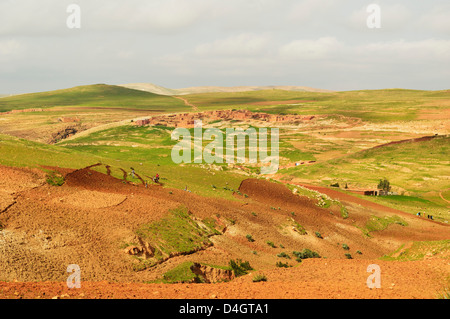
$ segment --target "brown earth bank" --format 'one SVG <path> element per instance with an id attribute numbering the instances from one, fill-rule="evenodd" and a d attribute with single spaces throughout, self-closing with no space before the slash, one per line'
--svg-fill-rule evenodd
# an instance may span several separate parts
<path id="1" fill-rule="evenodd" d="M 96 282 L 81 282 L 81 288 L 68 289 L 66 282 L 0 282 L 0 298 L 7 299 L 33 299 L 37 298 L 48 299 L 204 299 L 432 299 L 439 298 L 444 291 L 445 276 L 449 274 L 450 266 L 449 260 L 436 259 L 408 262 L 401 262 L 373 260 L 338 260 L 308 259 L 295 268 L 283 269 L 276 269 L 262 272 L 267 278 L 267 282 L 252 282 L 253 274 L 245 275 L 230 282 L 210 284 L 151 284 Z M 379 265 L 381 272 L 381 288 L 368 288 L 367 279 L 372 273 L 367 271 L 369 265 L 373 264 Z"/>
<path id="2" fill-rule="evenodd" d="M 322 208 L 317 205 L 317 200 L 297 195 L 281 184 L 259 179 L 248 179 L 243 181 L 233 201 L 216 198 L 206 198 L 189 192 L 152 185 L 145 187 L 137 178 L 131 181 L 122 180 L 99 172 L 103 165 L 97 164 L 80 170 L 52 168 L 65 177 L 65 183 L 59 187 L 45 183 L 45 174 L 37 170 L 13 168 L 0 166 L 0 184 L 5 195 L 10 196 L 8 203 L 3 203 L 0 212 L 0 297 L 50 297 L 65 294 L 73 297 L 102 298 L 212 298 L 271 298 L 432 298 L 449 277 L 448 260 L 439 258 L 412 262 L 385 262 L 376 259 L 412 241 L 433 241 L 449 239 L 449 227 L 405 214 L 400 217 L 409 225 L 392 224 L 383 231 L 371 232 L 370 238 L 361 231 L 371 216 L 394 216 L 396 212 L 382 209 L 378 206 L 366 206 L 348 202 L 348 218 L 343 218 L 339 207 Z M 213 220 L 219 233 L 209 237 L 209 244 L 188 253 L 171 252 L 161 263 L 137 269 L 133 266 L 145 264 L 147 256 L 129 254 L 134 251 L 151 254 L 154 243 L 145 241 L 136 231 L 142 227 L 170 216 L 170 210 L 185 206 L 192 221 L 200 223 L 206 219 Z M 206 284 L 142 284 L 161 279 L 166 272 L 185 262 L 222 266 L 227 266 L 231 259 L 248 261 L 257 273 L 263 273 L 269 280 L 265 283 L 252 283 L 252 274 L 234 279 L 228 283 Z M 365 286 L 367 266 L 373 263 L 381 265 L 384 278 L 382 289 L 371 291 Z M 76 264 L 82 269 L 83 290 L 64 290 L 64 283 L 68 276 L 67 265 Z M 307 248 L 316 252 L 323 258 L 298 262 L 292 253 Z M 289 263 L 290 268 L 283 269 L 276 266 L 278 262 Z M 345 253 L 350 253 L 353 259 L 347 261 Z M 344 243 L 350 246 L 349 251 L 342 248 Z M 291 258 L 279 257 L 283 253 L 289 254 Z"/>

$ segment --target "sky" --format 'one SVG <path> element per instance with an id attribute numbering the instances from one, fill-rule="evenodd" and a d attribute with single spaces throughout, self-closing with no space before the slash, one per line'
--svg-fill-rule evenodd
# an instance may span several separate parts
<path id="1" fill-rule="evenodd" d="M 12 94 L 45 91 L 99 83 L 120 84 L 146 82 L 174 89 L 196 86 L 292 85 L 342 91 L 349 90 L 395 88 L 434 90 L 450 89 L 450 1 L 444 0 L 241 0 L 0 0 L 0 94 Z M 366 11 L 374 3 L 380 8 L 380 28 L 369 28 L 367 20 L 373 21 L 373 11 Z M 81 9 L 78 21 L 75 12 L 66 10 L 74 3 Z M 69 28 L 68 22 L 80 21 L 80 28 Z"/>

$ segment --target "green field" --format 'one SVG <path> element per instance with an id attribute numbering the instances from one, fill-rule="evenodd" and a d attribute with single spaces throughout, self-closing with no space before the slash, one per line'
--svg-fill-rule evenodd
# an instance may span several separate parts
<path id="1" fill-rule="evenodd" d="M 375 148 L 371 147 L 401 139 L 418 137 L 416 133 L 411 132 L 411 126 L 429 123 L 421 117 L 425 111 L 433 115 L 448 111 L 449 91 L 430 91 L 391 89 L 324 93 L 271 90 L 233 93 L 215 93 L 193 94 L 182 96 L 201 110 L 232 109 L 245 109 L 262 112 L 282 114 L 327 115 L 310 124 L 280 128 L 280 165 L 290 165 L 302 161 L 315 161 L 314 165 L 302 165 L 280 170 L 285 178 L 295 178 L 315 184 L 328 186 L 333 183 L 348 184 L 350 188 L 373 189 L 381 178 L 388 178 L 398 196 L 364 198 L 408 212 L 427 211 L 444 218 L 449 217 L 448 204 L 440 196 L 450 200 L 449 190 L 450 162 L 448 158 L 450 142 L 449 136 L 440 136 L 429 141 L 391 145 Z M 159 173 L 165 186 L 181 189 L 185 188 L 202 195 L 235 199 L 230 190 L 237 189 L 241 181 L 251 175 L 243 175 L 226 164 L 214 165 L 191 164 L 175 165 L 171 158 L 172 147 L 177 143 L 169 137 L 174 128 L 160 127 L 137 127 L 128 123 L 60 142 L 56 145 L 47 145 L 0 134 L 0 164 L 11 166 L 36 166 L 41 165 L 80 168 L 99 163 L 111 165 L 114 177 L 122 178 L 120 168 L 128 170 L 132 166 L 145 180 Z M 12 96 L 0 99 L 0 112 L 15 109 L 46 108 L 49 112 L 16 114 L 14 118 L 21 122 L 30 121 L 30 129 L 36 118 L 40 117 L 39 129 L 56 122 L 57 117 L 68 114 L 76 116 L 79 108 L 92 108 L 101 113 L 103 122 L 107 124 L 108 113 L 111 109 L 171 112 L 188 112 L 193 110 L 177 98 L 109 85 L 100 84 L 55 91 Z M 342 116 L 358 119 L 360 123 L 373 125 L 368 129 L 352 130 L 348 120 Z M 236 120 L 215 123 L 222 129 L 226 127 L 250 127 Z M 258 172 L 254 166 L 247 165 L 247 172 Z M 52 107 L 69 107 L 67 113 L 61 108 L 51 111 Z M 287 105 L 276 101 L 298 101 Z M 114 114 L 114 121 L 118 121 L 123 115 Z M 16 124 L 12 120 L 9 124 L 9 130 Z M 391 123 L 401 123 L 401 128 Z M 27 124 L 20 130 L 26 130 Z"/>
<path id="2" fill-rule="evenodd" d="M 184 96 L 188 101 L 197 106 L 202 110 L 242 108 L 276 114 L 301 114 L 305 115 L 316 114 L 335 114 L 350 117 L 355 117 L 367 121 L 379 123 L 397 121 L 406 121 L 416 119 L 419 111 L 423 109 L 424 104 L 431 103 L 427 108 L 438 110 L 443 109 L 439 102 L 448 100 L 450 93 L 446 91 L 430 91 L 395 89 L 387 89 L 385 90 L 369 90 L 326 93 L 273 90 L 231 93 L 214 93 L 192 94 Z M 267 106 L 251 105 L 257 102 L 285 101 L 298 100 L 302 102 L 285 105 L 274 103 Z"/>

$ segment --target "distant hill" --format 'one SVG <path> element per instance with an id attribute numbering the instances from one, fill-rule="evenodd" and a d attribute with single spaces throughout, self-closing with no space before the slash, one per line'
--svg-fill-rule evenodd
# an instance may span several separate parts
<path id="1" fill-rule="evenodd" d="M 130 108 L 154 110 L 154 109 L 163 110 L 179 108 L 184 110 L 185 106 L 183 102 L 170 96 L 141 91 L 118 86 L 102 84 L 96 84 L 46 92 L 24 94 L 0 98 L 0 112 L 9 111 L 15 109 L 44 108 L 59 106 L 99 107 L 126 108 Z"/>
<path id="2" fill-rule="evenodd" d="M 144 91 L 158 94 L 167 95 L 184 95 L 188 94 L 209 93 L 223 92 L 226 93 L 247 92 L 251 91 L 272 90 L 298 91 L 303 92 L 320 92 L 324 93 L 329 92 L 335 92 L 329 90 L 319 89 L 301 86 L 240 86 L 230 87 L 208 86 L 195 87 L 176 89 L 170 89 L 159 86 L 154 84 L 148 83 L 134 83 L 130 84 L 123 84 L 118 86 L 120 86 L 132 89 Z"/>

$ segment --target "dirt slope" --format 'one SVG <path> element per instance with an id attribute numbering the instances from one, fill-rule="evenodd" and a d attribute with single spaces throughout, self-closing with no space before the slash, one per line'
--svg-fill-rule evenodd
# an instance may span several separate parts
<path id="1" fill-rule="evenodd" d="M 146 188 L 137 179 L 132 184 L 88 168 L 79 170 L 58 169 L 65 177 L 65 185 L 58 187 L 43 184 L 43 176 L 29 170 L 0 167 L 0 179 L 3 189 L 14 195 L 14 201 L 0 212 L 0 224 L 4 226 L 0 233 L 0 280 L 8 283 L 1 283 L 0 297 L 48 297 L 65 291 L 58 282 L 64 283 L 68 275 L 66 271 L 68 265 L 77 264 L 82 268 L 83 292 L 85 297 L 105 297 L 172 298 L 176 295 L 188 298 L 207 298 L 212 294 L 222 298 L 261 298 L 334 297 L 338 291 L 341 297 L 412 297 L 429 297 L 442 283 L 440 275 L 448 276 L 448 260 L 436 260 L 416 264 L 437 276 L 423 277 L 407 264 L 386 262 L 386 269 L 392 269 L 392 280 L 398 276 L 399 289 L 368 292 L 364 285 L 365 267 L 376 259 L 411 241 L 448 239 L 448 227 L 410 216 L 402 216 L 409 226 L 392 225 L 383 231 L 371 233 L 371 238 L 364 236 L 361 229 L 372 215 L 381 216 L 394 213 L 353 204 L 348 205 L 349 218 L 344 219 L 336 207 L 325 209 L 317 206 L 315 200 L 293 194 L 283 185 L 252 178 L 242 182 L 235 201 L 207 198 L 183 191 L 152 185 Z M 212 218 L 223 226 L 223 233 L 209 238 L 214 245 L 190 254 L 173 257 L 158 265 L 142 271 L 134 271 L 132 265 L 135 259 L 124 251 L 123 245 L 136 240 L 136 228 L 168 216 L 170 210 L 181 206 L 186 206 L 196 219 Z M 161 278 L 164 273 L 187 260 L 214 265 L 227 265 L 230 259 L 247 260 L 258 271 L 268 275 L 269 283 L 251 284 L 251 275 L 222 284 L 200 285 L 158 285 L 142 286 L 138 284 Z M 297 262 L 291 253 L 306 248 L 316 251 L 324 258 Z M 423 283 L 420 288 L 412 289 L 411 278 L 419 278 Z M 279 269 L 275 264 L 281 261 L 295 267 Z M 21 282 L 50 282 L 54 283 L 15 284 L 14 280 Z M 278 257 L 281 252 L 289 253 L 290 259 Z M 354 260 L 345 260 L 345 253 L 350 253 Z M 351 248 L 347 251 L 342 248 L 343 242 Z M 268 246 L 267 241 L 274 242 L 275 248 Z M 314 233 L 319 231 L 323 238 L 318 238 Z M 304 228 L 307 234 L 301 234 L 299 228 Z M 246 235 L 251 235 L 254 241 L 248 241 Z M 72 291 L 71 296 L 80 297 Z"/>

